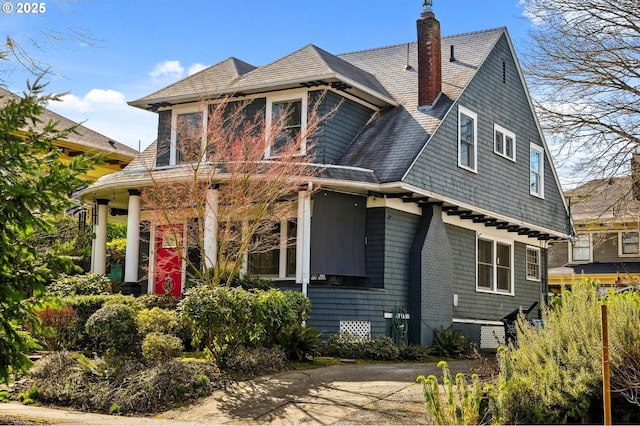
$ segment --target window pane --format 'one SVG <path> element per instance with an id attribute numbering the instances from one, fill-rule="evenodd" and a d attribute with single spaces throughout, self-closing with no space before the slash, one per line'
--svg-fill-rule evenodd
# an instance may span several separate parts
<path id="1" fill-rule="evenodd" d="M 510 268 L 498 267 L 497 270 L 497 289 L 503 291 L 511 291 L 511 273 Z"/>
<path id="2" fill-rule="evenodd" d="M 201 154 L 202 144 L 202 113 L 198 112 L 197 113 L 179 114 L 177 118 L 176 141 L 176 164 L 196 162 Z"/>
<path id="3" fill-rule="evenodd" d="M 296 247 L 297 225 L 296 221 L 289 221 L 288 223 L 287 262 L 287 267 L 286 276 L 295 276 L 296 272 Z"/>
<path id="4" fill-rule="evenodd" d="M 263 233 L 256 233 L 252 239 L 252 249 L 248 256 L 248 271 L 250 274 L 265 275 L 278 275 L 279 271 L 280 251 L 279 247 L 280 241 L 280 222 L 274 224 L 263 229 Z"/>
<path id="5" fill-rule="evenodd" d="M 584 234 L 577 236 L 574 242 L 572 250 L 572 260 L 577 261 L 588 261 L 590 257 L 590 239 L 588 234 Z"/>
<path id="6" fill-rule="evenodd" d="M 538 173 L 540 169 L 540 154 L 536 151 L 531 151 L 530 155 L 530 169 L 532 173 Z"/>
<path id="7" fill-rule="evenodd" d="M 461 113 L 460 118 L 461 123 L 460 126 L 460 139 L 468 143 L 472 144 L 474 140 L 473 127 L 473 119 Z"/>
<path id="8" fill-rule="evenodd" d="M 272 103 L 272 119 L 275 124 L 282 120 L 281 124 L 284 130 L 274 138 L 274 142 L 271 148 L 271 155 L 276 155 L 280 154 L 286 145 L 294 142 L 299 135 L 301 130 L 302 118 L 302 100 L 295 100 L 291 101 Z"/>
<path id="9" fill-rule="evenodd" d="M 486 265 L 478 264 L 478 287 L 483 288 L 491 289 L 493 280 L 492 273 L 493 275 L 493 269 L 492 265 Z"/>
<path id="10" fill-rule="evenodd" d="M 510 158 L 512 159 L 514 158 L 513 147 L 513 139 L 509 137 L 505 137 L 505 155 Z"/>
<path id="11" fill-rule="evenodd" d="M 497 243 L 497 255 L 496 264 L 500 266 L 510 267 L 511 259 L 510 253 L 512 248 L 508 245 Z"/>
<path id="12" fill-rule="evenodd" d="M 622 234 L 622 254 L 639 254 L 639 236 L 638 232 L 627 232 Z"/>
<path id="13" fill-rule="evenodd" d="M 490 241 L 478 239 L 478 262 L 488 264 L 493 264 L 493 243 Z"/>
<path id="14" fill-rule="evenodd" d="M 496 130 L 495 135 L 495 151 L 502 154 L 504 149 L 503 143 L 504 137 L 502 133 Z"/>

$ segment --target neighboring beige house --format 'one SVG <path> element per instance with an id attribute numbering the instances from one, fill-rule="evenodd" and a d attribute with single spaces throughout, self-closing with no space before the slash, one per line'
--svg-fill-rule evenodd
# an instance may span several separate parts
<path id="1" fill-rule="evenodd" d="M 572 243 L 566 241 L 554 242 L 549 252 L 549 284 L 552 291 L 558 291 L 561 284 L 570 284 L 574 279 L 591 278 L 606 286 L 617 286 L 621 287 L 640 283 L 640 187 L 632 184 L 639 181 L 630 176 L 594 180 L 564 193 L 570 202 L 572 216 L 577 234 Z M 640 154 L 634 154 L 634 160 L 640 159 Z"/>

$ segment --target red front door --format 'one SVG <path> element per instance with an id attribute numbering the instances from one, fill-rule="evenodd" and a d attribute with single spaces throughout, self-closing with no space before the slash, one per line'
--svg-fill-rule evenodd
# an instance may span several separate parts
<path id="1" fill-rule="evenodd" d="M 156 231 L 156 249 L 154 269 L 155 283 L 155 292 L 158 294 L 169 294 L 180 297 L 182 289 L 182 273 L 183 225 L 159 225 Z"/>

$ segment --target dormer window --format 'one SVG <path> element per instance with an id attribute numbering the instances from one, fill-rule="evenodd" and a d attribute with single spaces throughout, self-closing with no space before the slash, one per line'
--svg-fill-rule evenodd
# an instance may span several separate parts
<path id="1" fill-rule="evenodd" d="M 271 143 L 266 149 L 265 156 L 266 158 L 279 156 L 287 146 L 295 143 L 306 127 L 307 109 L 307 91 L 299 94 L 284 95 L 269 97 L 267 100 L 267 124 L 270 128 L 278 124 L 281 131 L 274 137 L 270 138 Z M 304 154 L 306 151 L 305 141 L 302 141 L 299 154 Z"/>

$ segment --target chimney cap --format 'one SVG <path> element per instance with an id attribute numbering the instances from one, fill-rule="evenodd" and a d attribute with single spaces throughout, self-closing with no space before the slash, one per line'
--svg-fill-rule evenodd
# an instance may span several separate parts
<path id="1" fill-rule="evenodd" d="M 423 0 L 423 12 L 432 12 L 433 0 Z"/>

